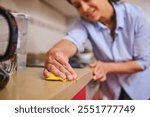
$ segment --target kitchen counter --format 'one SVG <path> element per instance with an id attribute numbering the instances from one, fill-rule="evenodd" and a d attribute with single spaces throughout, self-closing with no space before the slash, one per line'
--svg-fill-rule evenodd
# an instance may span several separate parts
<path id="1" fill-rule="evenodd" d="M 0 93 L 0 99 L 7 100 L 49 100 L 67 100 L 72 99 L 72 97 L 76 95 L 80 90 L 90 82 L 92 78 L 92 74 L 90 69 L 89 68 L 75 69 L 79 79 L 76 81 L 68 81 L 64 82 L 58 81 L 48 81 L 44 80 L 42 72 L 43 72 L 43 68 L 35 68 L 29 67 L 24 70 L 16 72 L 11 78 L 5 89 L 1 90 Z"/>

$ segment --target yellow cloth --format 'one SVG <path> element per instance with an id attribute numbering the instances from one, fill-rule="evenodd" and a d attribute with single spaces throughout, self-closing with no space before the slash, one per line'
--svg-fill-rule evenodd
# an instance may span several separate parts
<path id="1" fill-rule="evenodd" d="M 48 78 L 44 78 L 47 80 L 54 81 L 66 81 L 68 79 L 64 79 L 60 77 L 55 75 L 56 74 L 50 73 L 50 76 Z M 78 80 L 78 78 L 77 78 L 74 80 Z"/>
<path id="2" fill-rule="evenodd" d="M 50 73 L 50 75 L 47 79 L 46 77 L 46 80 L 59 81 L 64 81 L 66 80 L 60 77 L 55 75 L 56 74 Z"/>

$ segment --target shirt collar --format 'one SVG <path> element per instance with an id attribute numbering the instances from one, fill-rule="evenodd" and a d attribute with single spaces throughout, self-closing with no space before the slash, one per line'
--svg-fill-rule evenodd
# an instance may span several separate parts
<path id="1" fill-rule="evenodd" d="M 113 4 L 116 14 L 117 24 L 116 30 L 117 29 L 125 27 L 124 26 L 125 21 L 124 23 L 125 20 L 124 15 L 125 17 L 124 13 L 124 9 L 122 7 L 121 9 L 122 5 L 119 5 L 123 3 L 119 2 L 115 4 Z"/>

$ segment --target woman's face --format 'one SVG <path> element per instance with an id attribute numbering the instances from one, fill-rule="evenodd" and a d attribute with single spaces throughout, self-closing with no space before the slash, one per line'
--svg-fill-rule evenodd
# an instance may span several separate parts
<path id="1" fill-rule="evenodd" d="M 80 16 L 87 20 L 94 22 L 99 20 L 103 17 L 105 13 L 106 13 L 108 12 L 104 10 L 108 7 L 105 7 L 109 4 L 108 0 L 71 0 L 72 5 L 76 8 Z"/>

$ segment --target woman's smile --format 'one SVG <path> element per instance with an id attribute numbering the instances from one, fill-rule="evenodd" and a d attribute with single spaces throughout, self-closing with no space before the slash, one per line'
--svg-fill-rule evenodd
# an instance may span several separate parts
<path id="1" fill-rule="evenodd" d="M 87 18 L 94 19 L 96 12 L 95 8 L 94 10 L 93 10 L 89 12 L 85 14 L 87 15 L 85 15 Z"/>

